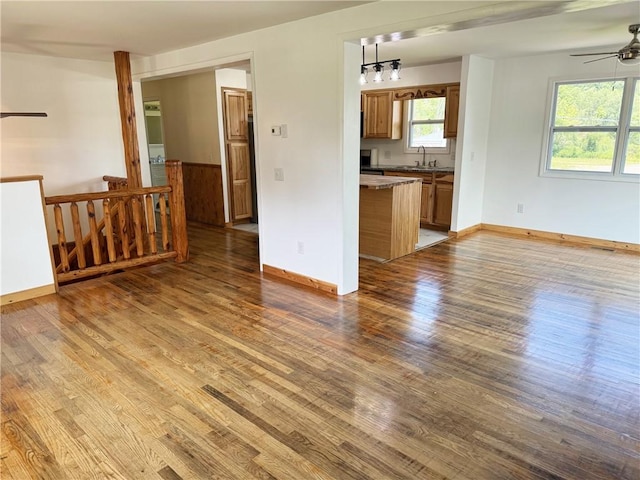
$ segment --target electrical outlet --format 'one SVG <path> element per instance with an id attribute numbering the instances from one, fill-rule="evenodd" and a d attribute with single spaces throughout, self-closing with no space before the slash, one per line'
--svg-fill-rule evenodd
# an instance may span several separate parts
<path id="1" fill-rule="evenodd" d="M 524 204 L 520 203 L 518 203 L 517 206 L 517 213 L 521 213 L 520 214 L 524 213 Z"/>
<path id="2" fill-rule="evenodd" d="M 304 242 L 300 241 L 298 241 L 297 244 L 297 253 L 301 255 L 305 254 L 304 253 Z"/>
<path id="3" fill-rule="evenodd" d="M 278 181 L 284 181 L 284 172 L 283 168 L 275 168 L 274 170 L 275 180 Z"/>

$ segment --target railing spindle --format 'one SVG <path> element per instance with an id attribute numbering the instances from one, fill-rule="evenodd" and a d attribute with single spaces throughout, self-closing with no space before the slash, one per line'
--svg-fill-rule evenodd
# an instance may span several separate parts
<path id="1" fill-rule="evenodd" d="M 78 268 L 82 269 L 86 267 L 86 261 L 83 241 L 83 237 L 81 227 L 79 215 L 79 211 L 78 206 L 76 202 L 72 202 L 70 205 L 70 209 L 72 218 L 74 232 L 75 250 L 77 258 L 78 264 Z"/>
<path id="2" fill-rule="evenodd" d="M 89 219 L 90 232 L 91 240 L 92 247 L 93 259 L 95 265 L 101 265 L 102 261 L 98 231 L 99 231 L 95 215 L 95 208 L 92 200 L 88 200 L 87 205 L 87 211 Z"/>
<path id="3" fill-rule="evenodd" d="M 148 241 L 152 255 L 157 253 L 157 248 L 155 235 L 156 231 L 155 216 L 153 201 L 153 195 L 149 194 L 145 195 L 145 201 L 147 221 Z"/>
<path id="4" fill-rule="evenodd" d="M 164 193 L 161 193 L 158 198 L 159 199 L 160 213 L 161 224 L 162 234 L 162 247 L 164 251 L 169 251 L 169 241 L 168 232 L 167 219 L 166 198 Z"/>
<path id="5" fill-rule="evenodd" d="M 56 230 L 58 239 L 59 253 L 63 272 L 68 272 L 70 269 L 66 241 L 62 210 L 59 204 L 54 204 L 54 215 Z"/>
<path id="6" fill-rule="evenodd" d="M 103 202 L 103 206 L 104 220 L 106 236 L 108 255 L 108 259 L 110 263 L 115 262 L 117 258 L 114 239 L 111 207 L 111 203 L 109 199 L 105 199 Z"/>
<path id="7" fill-rule="evenodd" d="M 118 201 L 118 205 L 119 211 L 118 216 L 119 222 L 119 230 L 123 255 L 124 259 L 130 259 L 129 239 L 129 235 L 127 227 L 127 215 L 124 198 L 120 198 Z"/>
<path id="8" fill-rule="evenodd" d="M 140 257 L 144 255 L 144 240 L 142 226 L 141 204 L 140 199 L 137 195 L 132 197 L 131 203 L 133 212 L 133 221 L 135 236 L 134 241 L 135 239 L 136 250 L 137 256 Z"/>

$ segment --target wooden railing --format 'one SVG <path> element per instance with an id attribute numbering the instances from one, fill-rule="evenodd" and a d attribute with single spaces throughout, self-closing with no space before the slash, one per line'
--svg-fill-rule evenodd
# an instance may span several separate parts
<path id="1" fill-rule="evenodd" d="M 181 161 L 166 161 L 168 186 L 162 186 L 131 189 L 127 188 L 126 179 L 104 176 L 109 185 L 109 191 L 45 197 L 45 203 L 53 206 L 54 217 L 57 239 L 58 258 L 56 262 L 56 274 L 59 283 L 173 258 L 180 264 L 188 259 L 188 241 L 187 237 Z M 65 210 L 70 221 L 74 245 L 69 250 L 67 229 L 65 225 Z M 98 221 L 95 201 L 102 205 L 102 219 Z M 159 211 L 155 210 L 153 195 L 157 195 Z M 88 233 L 83 233 L 82 224 L 88 225 Z M 81 219 L 81 211 L 86 212 L 86 217 Z M 160 230 L 156 230 L 159 222 Z"/>

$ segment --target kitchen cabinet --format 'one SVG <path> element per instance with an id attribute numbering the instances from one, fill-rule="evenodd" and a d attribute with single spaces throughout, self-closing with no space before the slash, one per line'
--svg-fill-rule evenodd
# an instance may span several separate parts
<path id="1" fill-rule="evenodd" d="M 451 85 L 446 88 L 445 118 L 444 121 L 444 138 L 455 138 L 457 134 L 460 89 L 459 85 Z"/>
<path id="2" fill-rule="evenodd" d="M 363 138 L 390 139 L 402 139 L 402 121 L 403 101 L 393 101 L 393 91 L 371 91 L 362 93 L 361 98 L 363 113 Z"/>
<path id="3" fill-rule="evenodd" d="M 360 178 L 359 229 L 359 251 L 361 255 L 388 260 L 394 259 L 414 252 L 419 236 L 420 190 L 421 186 L 419 178 L 393 178 L 376 175 L 370 175 L 362 174 Z"/>
<path id="4" fill-rule="evenodd" d="M 453 173 L 443 172 L 430 172 L 420 173 L 384 170 L 384 175 L 389 176 L 394 176 L 420 178 L 422 181 L 422 186 L 420 208 L 420 227 L 427 228 L 442 230 L 448 230 L 451 224 L 453 193 L 453 187 L 454 177 Z"/>
<path id="5" fill-rule="evenodd" d="M 432 212 L 432 223 L 436 225 L 450 227 L 452 211 L 453 191 L 453 184 L 451 183 L 440 182 L 436 181 L 435 186 L 435 191 L 433 199 Z"/>

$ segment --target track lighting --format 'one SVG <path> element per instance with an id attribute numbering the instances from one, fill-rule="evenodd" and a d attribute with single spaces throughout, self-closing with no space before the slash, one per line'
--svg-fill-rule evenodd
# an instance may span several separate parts
<path id="1" fill-rule="evenodd" d="M 400 59 L 386 60 L 380 61 L 378 58 L 378 44 L 375 44 L 376 50 L 376 57 L 375 62 L 365 63 L 365 45 L 362 46 L 362 59 L 360 79 L 360 84 L 362 85 L 367 83 L 368 66 L 373 66 L 374 76 L 373 82 L 378 83 L 383 81 L 384 64 L 388 63 L 391 64 L 390 79 L 392 81 L 396 81 L 400 79 L 399 73 L 401 66 Z"/>

